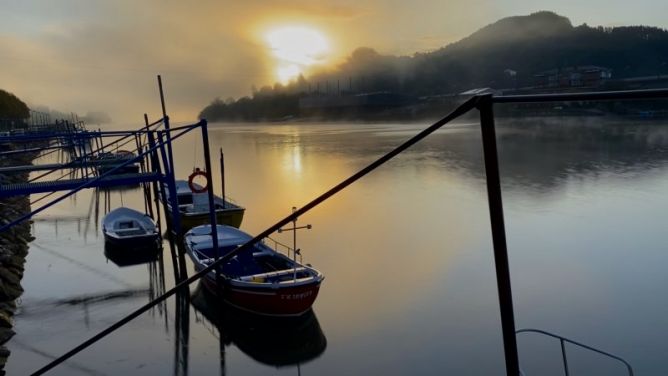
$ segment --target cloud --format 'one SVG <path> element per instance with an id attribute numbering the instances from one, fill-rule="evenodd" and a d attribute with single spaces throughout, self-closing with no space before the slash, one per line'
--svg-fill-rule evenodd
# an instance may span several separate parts
<path id="1" fill-rule="evenodd" d="M 156 95 L 155 74 L 163 74 L 172 115 L 183 116 L 191 119 L 215 96 L 236 96 L 250 91 L 251 83 L 272 82 L 266 70 L 264 53 L 244 35 L 242 17 L 228 13 L 229 9 L 210 5 L 192 9 L 180 3 L 149 4 L 145 2 L 134 3 L 125 1 L 98 7 L 83 8 L 81 18 L 64 23 L 42 17 L 38 12 L 34 19 L 40 25 L 24 27 L 25 33 L 10 33 L 5 30 L 0 35 L 0 62 L 3 66 L 0 77 L 3 86 L 31 102 L 69 111 L 85 112 L 91 109 L 100 109 L 123 121 L 141 120 L 141 113 L 155 109 Z"/>
<path id="2" fill-rule="evenodd" d="M 248 95 L 253 84 L 258 87 L 275 82 L 276 63 L 262 37 L 269 28 L 284 25 L 301 25 L 320 30 L 329 37 L 332 50 L 328 64 L 333 67 L 342 62 L 357 46 L 371 46 L 382 54 L 407 54 L 436 48 L 465 36 L 500 17 L 518 13 L 517 8 L 524 6 L 531 12 L 536 5 L 518 2 L 510 9 L 490 0 L 463 1 L 417 0 L 411 2 L 396 0 L 369 0 L 362 3 L 351 0 L 272 0 L 204 0 L 196 1 L 150 0 L 138 1 L 34 0 L 23 2 L 6 2 L 0 10 L 0 65 L 0 87 L 13 92 L 24 100 L 69 112 L 85 113 L 91 110 L 107 112 L 116 122 L 141 122 L 144 111 L 156 117 L 159 112 L 155 76 L 162 73 L 167 91 L 168 107 L 173 119 L 192 120 L 212 98 Z"/>

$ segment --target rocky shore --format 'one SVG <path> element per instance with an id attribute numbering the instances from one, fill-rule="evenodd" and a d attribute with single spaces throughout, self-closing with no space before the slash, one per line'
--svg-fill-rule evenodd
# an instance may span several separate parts
<path id="1" fill-rule="evenodd" d="M 0 233 L 0 376 L 5 374 L 4 368 L 10 353 L 5 345 L 12 338 L 15 333 L 12 329 L 13 325 L 13 317 L 17 307 L 16 301 L 24 291 L 20 283 L 23 276 L 25 260 L 28 253 L 28 243 L 34 239 L 31 235 L 31 226 L 29 220 Z M 17 196 L 0 200 L 0 225 L 3 225 L 30 211 L 29 196 Z M 14 156 L 3 156 L 0 160 L 0 167 L 30 164 L 35 154 L 18 154 Z M 3 184 L 25 182 L 28 178 L 28 173 L 20 173 L 4 174 L 0 173 L 0 180 Z"/>

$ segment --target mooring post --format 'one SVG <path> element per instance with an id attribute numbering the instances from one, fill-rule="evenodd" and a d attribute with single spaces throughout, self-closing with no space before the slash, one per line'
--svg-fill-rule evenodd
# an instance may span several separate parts
<path id="1" fill-rule="evenodd" d="M 168 182 L 167 181 L 170 194 L 170 204 L 172 207 L 172 227 L 178 237 L 181 231 L 178 205 L 178 201 L 176 196 L 175 181 L 174 164 L 172 147 L 170 126 L 169 117 L 167 116 L 161 76 L 157 75 L 161 105 L 163 117 L 163 123 L 165 128 L 165 132 L 158 132 L 159 136 L 164 133 L 167 149 L 167 155 L 165 159 L 164 147 L 160 149 L 163 156 L 163 164 Z"/>
<path id="2" fill-rule="evenodd" d="M 175 179 L 172 171 L 167 162 L 167 151 L 166 153 L 163 137 L 163 133 L 168 133 L 165 131 L 157 131 L 158 142 L 164 145 L 160 147 L 164 171 L 162 182 L 163 187 L 166 183 L 169 194 L 165 195 L 165 188 L 162 189 L 163 196 L 163 206 L 167 217 L 171 206 L 171 227 L 168 232 L 168 235 L 175 273 L 179 281 L 184 280 L 186 272 L 185 269 L 185 261 L 181 254 L 180 249 L 178 257 L 174 245 L 174 240 L 177 239 L 180 233 L 180 212 L 178 206 L 178 201 L 175 184 Z M 167 196 L 169 197 L 169 208 L 167 204 Z"/>
<path id="3" fill-rule="evenodd" d="M 222 146 L 220 149 L 220 159 L 221 179 L 221 184 L 223 204 L 223 208 L 227 207 L 226 206 L 226 199 L 225 178 L 225 173 L 224 156 Z"/>
<path id="4" fill-rule="evenodd" d="M 181 222 L 175 183 L 175 175 L 173 153 L 169 118 L 166 113 L 166 108 L 161 76 L 157 76 L 159 87 L 159 91 L 163 116 L 164 131 L 167 149 L 167 160 L 163 160 L 163 165 L 168 164 L 165 168 L 167 177 L 170 200 L 170 204 L 172 208 L 172 239 L 170 239 L 170 244 L 173 249 L 173 240 L 179 239 L 181 232 Z M 185 254 L 182 247 L 178 246 L 178 252 L 179 268 L 181 273 L 179 278 L 187 279 L 187 272 L 185 264 Z"/>
<path id="5" fill-rule="evenodd" d="M 492 95 L 479 96 L 477 106 L 480 116 L 483 148 L 492 236 L 501 318 L 507 376 L 516 376 L 520 375 L 513 306 L 509 267 L 502 201 L 498 158 L 493 111 Z"/>
<path id="6" fill-rule="evenodd" d="M 153 208 L 153 201 L 151 195 L 151 186 L 152 186 L 150 182 L 146 182 L 143 187 L 144 187 L 144 191 L 145 199 L 147 202 L 146 207 L 151 218 L 155 219 Z M 148 172 L 153 170 L 151 167 L 151 156 L 153 153 L 148 154 L 142 160 L 142 164 L 141 164 L 143 171 L 141 172 Z M 144 114 L 145 126 L 146 138 L 145 142 L 148 143 L 150 130 L 149 127 L 148 118 L 147 114 Z M 158 224 L 159 232 L 160 230 L 160 225 Z M 155 181 L 153 185 L 155 189 Z M 142 146 L 142 151 L 143 153 L 143 144 Z"/>
<path id="7" fill-rule="evenodd" d="M 209 142 L 207 121 L 203 119 L 200 120 L 202 135 L 203 148 L 205 164 L 205 171 L 208 187 L 207 192 L 209 207 L 209 213 L 213 246 L 215 250 L 216 262 L 220 256 L 219 244 L 217 234 L 217 216 L 215 203 L 212 177 Z M 218 281 L 220 274 L 220 268 L 216 267 L 216 280 Z"/>

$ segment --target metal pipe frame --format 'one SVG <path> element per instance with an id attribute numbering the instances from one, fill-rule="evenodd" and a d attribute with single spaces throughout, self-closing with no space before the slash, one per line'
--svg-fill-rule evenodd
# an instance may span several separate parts
<path id="1" fill-rule="evenodd" d="M 629 376 L 635 376 L 631 365 L 627 361 L 620 357 L 615 355 L 564 337 L 544 330 L 529 328 L 516 330 L 516 334 L 527 333 L 535 333 L 545 335 L 559 340 L 560 342 L 565 375 L 569 376 L 570 372 L 569 371 L 566 353 L 564 344 L 568 343 L 605 356 L 615 360 L 621 363 L 625 366 Z"/>
<path id="2" fill-rule="evenodd" d="M 617 91 L 595 92 L 572 93 L 554 94 L 513 95 L 507 96 L 493 96 L 491 100 L 495 103 L 533 103 L 544 102 L 567 101 L 593 101 L 616 100 L 632 100 L 655 99 L 668 99 L 668 89 L 651 89 L 649 90 L 635 90 Z"/>
<path id="3" fill-rule="evenodd" d="M 503 333 L 506 374 L 510 376 L 520 375 L 514 319 L 512 295 L 503 211 L 493 109 L 493 103 L 513 103 L 567 101 L 647 99 L 668 98 L 668 88 L 658 90 L 626 91 L 595 93 L 583 93 L 507 96 L 482 95 L 470 98 L 445 117 L 430 126 L 365 167 L 260 233 L 244 244 L 233 250 L 193 275 L 177 283 L 174 287 L 152 301 L 144 305 L 38 370 L 33 375 L 40 375 L 53 368 L 114 331 L 201 278 L 224 262 L 240 252 L 244 252 L 283 226 L 293 221 L 355 182 L 450 122 L 476 108 L 480 111 L 481 129 L 483 144 L 492 236 Z"/>
<path id="4" fill-rule="evenodd" d="M 496 141 L 492 95 L 478 96 L 477 107 L 480 113 L 480 121 L 482 137 L 484 162 L 485 168 L 494 256 L 502 329 L 507 375 L 519 375 L 519 362 L 515 330 L 515 325 L 506 237 L 503 210 L 498 155 Z"/>
<path id="5" fill-rule="evenodd" d="M 163 150 L 165 145 L 187 133 L 191 130 L 202 125 L 202 122 L 198 122 L 175 136 L 171 137 L 167 143 L 167 141 L 158 143 L 152 148 L 147 150 L 143 153 L 118 165 L 104 173 L 84 183 L 63 195 L 37 209 L 18 218 L 0 227 L 0 233 L 5 231 L 11 227 L 56 204 L 66 198 L 71 196 L 77 192 L 90 186 L 120 169 L 130 164 L 138 161 L 150 152 L 154 151 L 157 149 Z M 171 179 L 173 186 L 173 171 L 172 174 L 166 177 L 167 179 Z M 175 209 L 178 210 L 178 205 Z"/>

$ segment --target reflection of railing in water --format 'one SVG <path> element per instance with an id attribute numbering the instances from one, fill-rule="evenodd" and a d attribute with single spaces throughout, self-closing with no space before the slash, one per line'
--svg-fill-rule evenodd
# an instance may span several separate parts
<path id="1" fill-rule="evenodd" d="M 521 329 L 516 331 L 517 334 L 524 333 L 536 333 L 558 339 L 560 342 L 561 351 L 564 369 L 565 376 L 569 376 L 570 373 L 568 365 L 565 343 L 569 343 L 579 347 L 602 355 L 622 363 L 626 368 L 630 376 L 634 375 L 631 365 L 625 360 L 620 357 L 584 344 L 575 341 L 559 335 L 542 330 L 526 328 L 528 329 Z"/>
<path id="2" fill-rule="evenodd" d="M 668 89 L 617 92 L 556 94 L 510 96 L 493 97 L 492 95 L 481 95 L 472 97 L 446 116 L 351 176 L 268 228 L 241 246 L 221 257 L 216 261 L 188 278 L 183 280 L 152 302 L 136 310 L 127 316 L 47 365 L 38 370 L 35 374 L 42 374 L 76 354 L 178 292 L 182 290 L 240 252 L 248 251 L 251 247 L 284 226 L 290 223 L 403 152 L 450 122 L 475 109 L 479 111 L 491 226 L 492 241 L 504 347 L 506 375 L 520 375 L 514 314 L 503 210 L 494 115 L 493 110 L 495 103 L 513 103 L 575 101 L 621 100 L 668 98 Z M 217 237 L 213 236 L 215 247 L 217 243 Z M 211 216 L 215 224 L 215 216 L 212 211 Z M 208 148 L 208 138 L 204 145 Z M 169 137 L 169 132 L 165 133 Z"/>
<path id="3" fill-rule="evenodd" d="M 12 345 L 20 348 L 31 353 L 35 354 L 48 359 L 56 359 L 57 355 L 52 354 L 46 351 L 39 349 L 33 345 L 28 345 L 17 339 L 13 337 L 12 341 Z M 79 364 L 73 361 L 69 361 L 64 366 L 78 372 L 82 374 L 98 376 L 106 376 L 106 374 Z"/>
<path id="4" fill-rule="evenodd" d="M 52 310 L 56 307 L 62 306 L 66 307 L 83 306 L 101 304 L 111 301 L 121 299 L 135 298 L 145 296 L 150 296 L 150 289 L 134 288 L 136 289 L 130 289 L 117 291 L 96 293 L 97 294 L 87 294 L 76 296 L 72 296 L 59 299 L 52 299 L 29 302 L 22 302 L 20 306 L 21 310 L 17 314 L 17 316 L 37 316 L 42 314 L 46 316 L 53 314 Z"/>
<path id="5" fill-rule="evenodd" d="M 149 262 L 147 265 L 149 277 L 149 300 L 152 301 L 158 296 L 162 295 L 165 291 L 165 283 L 164 260 L 161 252 L 155 262 Z M 155 313 L 164 318 L 165 332 L 169 333 L 168 319 L 167 314 L 167 308 L 166 301 L 152 308 L 151 313 L 155 317 Z"/>
<path id="6" fill-rule="evenodd" d="M 35 230 L 35 223 L 48 223 L 53 224 L 55 230 L 55 234 L 58 235 L 58 223 L 76 223 L 77 227 L 77 232 L 79 235 L 83 235 L 84 241 L 87 241 L 88 234 L 91 222 L 95 222 L 95 235 L 98 236 L 98 224 L 99 222 L 98 211 L 95 212 L 95 216 L 93 216 L 93 209 L 99 205 L 99 195 L 96 190 L 95 194 L 91 195 L 91 198 L 86 215 L 53 215 L 41 217 L 35 217 L 32 219 L 33 223 L 33 234 Z M 84 225 L 83 232 L 81 227 L 82 221 Z"/>
<path id="7" fill-rule="evenodd" d="M 31 244 L 31 248 L 37 249 L 47 253 L 58 258 L 62 259 L 83 269 L 87 270 L 92 273 L 99 276 L 123 286 L 129 288 L 133 288 L 133 286 L 125 281 L 112 274 L 95 267 L 86 264 L 80 261 L 73 258 L 67 256 L 55 250 L 33 242 Z"/>

